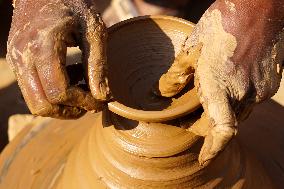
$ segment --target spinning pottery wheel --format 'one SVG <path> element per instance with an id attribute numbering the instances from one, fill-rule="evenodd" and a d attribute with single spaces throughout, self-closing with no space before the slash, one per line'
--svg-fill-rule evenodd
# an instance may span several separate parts
<path id="1" fill-rule="evenodd" d="M 187 36 L 191 33 L 194 26 L 189 22 L 177 18 L 161 16 L 152 17 L 138 17 L 116 24 L 109 29 L 108 50 L 109 78 L 110 87 L 115 101 L 108 104 L 109 109 L 97 114 L 89 114 L 76 121 L 65 121 L 57 120 L 49 121 L 36 128 L 25 128 L 5 150 L 0 159 L 0 189 L 33 188 L 63 189 L 120 188 L 132 189 L 143 188 L 216 188 L 242 188 L 243 184 L 242 179 L 252 177 L 245 170 L 246 165 L 252 165 L 259 169 L 253 176 L 261 176 L 262 180 L 257 183 L 250 183 L 249 188 L 255 188 L 255 186 L 270 187 L 270 182 L 255 159 L 247 159 L 242 157 L 238 144 L 233 140 L 225 151 L 208 167 L 200 167 L 197 159 L 202 143 L 202 137 L 195 134 L 189 130 L 194 127 L 198 128 L 208 124 L 206 119 L 200 118 L 202 113 L 195 88 L 191 82 L 181 93 L 171 98 L 164 98 L 156 96 L 153 92 L 153 87 L 162 74 L 166 72 L 183 46 Z M 230 164 L 233 159 L 234 165 Z"/>

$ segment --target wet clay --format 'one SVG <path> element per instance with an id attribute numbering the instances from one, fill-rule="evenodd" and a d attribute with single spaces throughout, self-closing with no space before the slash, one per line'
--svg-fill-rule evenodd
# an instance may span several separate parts
<path id="1" fill-rule="evenodd" d="M 207 116 L 203 115 L 200 120 L 200 113 L 195 109 L 185 117 L 165 122 L 147 122 L 139 120 L 131 120 L 123 117 L 126 113 L 121 116 L 106 110 L 96 114 L 88 114 L 77 121 L 52 120 L 37 127 L 29 127 L 19 134 L 0 156 L 0 189 L 14 189 L 18 188 L 33 189 L 46 188 L 50 189 L 113 188 L 123 189 L 152 188 L 170 189 L 177 188 L 273 188 L 271 181 L 260 162 L 252 152 L 241 146 L 234 138 L 228 146 L 209 166 L 199 166 L 198 157 L 203 141 L 203 137 L 208 129 L 203 125 L 208 125 Z M 183 95 L 168 99 L 151 99 L 153 86 L 157 79 L 146 80 L 149 76 L 154 75 L 161 68 L 166 72 L 168 68 L 163 65 L 167 62 L 156 58 L 160 65 L 156 66 L 145 60 L 141 54 L 137 54 L 124 63 L 118 58 L 114 63 L 110 55 L 109 61 L 112 66 L 109 72 L 114 74 L 109 80 L 114 90 L 113 95 L 118 104 L 130 108 L 129 114 L 134 109 L 141 111 L 149 110 L 154 111 L 160 110 L 165 111 L 169 107 L 175 108 L 174 101 L 183 101 Z M 136 39 L 144 33 L 149 35 L 159 33 L 160 43 L 156 49 L 152 46 L 147 46 L 150 39 L 130 42 L 115 46 L 117 57 L 122 56 L 125 46 L 128 51 L 135 51 L 141 42 L 146 44 L 140 52 L 144 52 L 149 48 L 150 53 L 143 56 L 152 58 L 156 53 L 162 57 L 168 55 L 156 50 L 165 45 L 165 52 L 170 48 L 163 41 L 168 38 L 168 45 L 172 44 L 174 50 L 172 56 L 168 57 L 169 66 L 179 52 L 185 38 L 179 38 L 178 24 L 187 24 L 189 35 L 192 29 L 188 26 L 188 22 L 170 17 L 158 17 L 142 17 L 131 20 L 135 23 L 151 24 L 152 30 L 146 27 L 133 30 L 130 34 L 135 35 L 132 39 Z M 121 23 L 110 29 L 110 43 L 112 40 L 112 32 L 123 30 Z M 176 27 L 161 32 L 161 29 L 174 23 Z M 131 39 L 130 35 L 113 35 L 115 37 Z M 144 81 L 147 91 L 146 93 L 139 88 Z M 140 66 L 132 65 L 135 59 L 140 59 Z M 189 87 L 184 93 L 195 90 Z M 144 71 L 154 69 L 152 74 Z M 161 33 L 166 34 L 161 41 Z M 143 73 L 148 76 L 143 78 Z M 121 69 L 125 74 L 121 74 Z M 129 79 L 133 77 L 133 82 Z M 178 108 L 181 104 L 176 104 Z M 125 84 L 117 84 L 121 82 Z"/>
<path id="2" fill-rule="evenodd" d="M 184 42 L 193 29 L 194 24 L 181 19 L 170 17 L 155 17 L 152 19 L 145 17 L 140 17 L 125 21 L 120 23 L 110 29 L 107 54 L 109 71 L 109 84 L 114 98 L 116 102 L 109 103 L 109 109 L 114 112 L 126 118 L 143 121 L 158 122 L 169 120 L 179 117 L 194 111 L 200 106 L 199 100 L 196 94 L 196 90 L 192 84 L 178 95 L 171 98 L 164 98 L 154 93 L 153 89 L 159 79 L 169 68 L 174 62 L 185 60 L 185 58 L 177 57 L 180 53 L 183 47 Z M 191 51 L 187 51 L 186 56 L 195 62 L 198 56 L 200 46 Z M 170 79 L 172 83 L 175 78 L 166 78 L 167 83 Z M 193 70 L 189 66 L 189 71 Z M 160 80 L 165 83 L 163 78 Z M 182 89 L 179 86 L 179 91 Z"/>
<path id="3" fill-rule="evenodd" d="M 244 139 L 245 145 L 234 139 L 222 153 L 208 167 L 200 167 L 197 159 L 202 143 L 202 138 L 187 131 L 183 128 L 161 124 L 154 126 L 143 123 L 134 128 L 136 122 L 130 122 L 118 116 L 112 115 L 113 125 L 102 127 L 103 114 L 88 114 L 77 121 L 52 120 L 42 125 L 27 128 L 12 141 L 0 156 L 0 189 L 14 189 L 18 188 L 33 189 L 46 188 L 50 189 L 107 188 L 203 188 L 258 188 L 262 189 L 275 188 L 256 155 L 258 154 L 246 147 L 248 141 Z"/>
<path id="4" fill-rule="evenodd" d="M 196 64 L 200 56 L 201 51 L 202 47 L 202 43 L 199 43 L 199 44 L 186 50 L 183 50 L 177 57 L 171 67 L 167 72 L 168 73 L 163 74 L 159 80 L 158 85 L 158 92 L 159 92 L 161 96 L 167 97 L 171 97 L 179 93 L 193 77 L 194 75 L 194 70 L 196 66 Z"/>

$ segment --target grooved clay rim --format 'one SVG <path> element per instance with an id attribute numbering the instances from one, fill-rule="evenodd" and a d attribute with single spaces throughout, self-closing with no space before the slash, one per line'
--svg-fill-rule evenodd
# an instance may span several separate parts
<path id="1" fill-rule="evenodd" d="M 123 117 L 133 120 L 149 122 L 158 122 L 170 120 L 183 116 L 192 112 L 196 110 L 200 105 L 199 99 L 197 95 L 196 89 L 194 88 L 187 93 L 192 98 L 185 103 L 177 107 L 171 109 L 167 109 L 159 111 L 145 111 L 132 108 L 124 105 L 116 101 L 108 103 L 108 107 L 110 111 Z M 112 26 L 108 29 L 108 33 L 110 34 L 123 27 L 138 21 L 144 20 L 152 20 L 150 21 L 162 19 L 172 22 L 178 22 L 189 26 L 194 28 L 194 24 L 188 21 L 179 18 L 168 16 L 141 16 L 133 18 L 118 23 Z"/>

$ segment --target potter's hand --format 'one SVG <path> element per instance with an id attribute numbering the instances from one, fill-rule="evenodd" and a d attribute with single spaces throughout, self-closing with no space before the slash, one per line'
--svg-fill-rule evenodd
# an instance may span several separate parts
<path id="1" fill-rule="evenodd" d="M 8 42 L 8 48 L 7 59 L 11 66 L 16 76 L 25 100 L 32 113 L 37 115 L 54 117 L 59 118 L 76 118 L 80 116 L 87 110 L 93 110 L 97 111 L 101 109 L 101 101 L 108 99 L 109 91 L 107 81 L 105 74 L 105 51 L 106 31 L 105 26 L 99 15 L 95 11 L 91 3 L 86 0 L 40 0 L 36 1 L 30 0 L 17 0 L 15 6 L 14 14 Z M 69 46 L 77 46 L 78 44 L 83 52 L 83 65 L 85 65 L 91 92 L 87 92 L 76 86 L 71 86 L 69 81 L 70 79 L 65 69 L 66 49 Z"/>
<path id="2" fill-rule="evenodd" d="M 237 122 L 245 118 L 251 110 L 252 105 L 268 98 L 275 94 L 278 89 L 281 78 L 281 67 L 284 57 L 284 34 L 283 30 L 284 22 L 284 1 L 271 0 L 267 1 L 247 1 L 235 0 L 229 1 L 220 0 L 212 5 L 201 18 L 194 31 L 185 44 L 185 50 L 180 55 L 168 72 L 162 76 L 159 82 L 159 89 L 162 96 L 172 96 L 179 92 L 186 84 L 192 75 L 192 69 L 195 68 L 195 85 L 198 89 L 198 93 L 206 115 L 209 117 L 211 125 L 209 130 L 205 135 L 205 140 L 199 156 L 199 161 L 202 165 L 215 157 L 217 153 L 224 149 L 229 140 L 236 134 L 237 128 Z"/>

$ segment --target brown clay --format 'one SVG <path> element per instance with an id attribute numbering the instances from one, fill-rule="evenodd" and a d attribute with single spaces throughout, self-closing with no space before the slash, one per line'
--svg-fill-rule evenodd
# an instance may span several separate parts
<path id="1" fill-rule="evenodd" d="M 77 121 L 66 121 L 54 120 L 35 127 L 28 128 L 19 134 L 0 156 L 0 189 L 13 189 L 18 188 L 33 189 L 46 188 L 51 189 L 112 188 L 170 188 L 274 188 L 267 174 L 259 162 L 250 151 L 240 145 L 237 140 L 232 140 L 224 152 L 209 165 L 203 167 L 199 165 L 197 158 L 202 144 L 202 137 L 195 134 L 206 135 L 206 126 L 208 122 L 205 115 L 198 121 L 200 115 L 195 112 L 183 118 L 167 122 L 157 123 L 130 120 L 105 110 L 101 113 L 87 115 Z M 130 107 L 130 111 L 123 113 L 123 108 L 117 111 L 112 109 L 116 114 L 122 112 L 122 116 L 131 115 L 132 109 L 157 111 L 159 110 L 166 111 L 168 107 L 175 109 L 174 103 L 168 103 L 176 99 L 165 100 L 160 97 L 152 100 L 152 86 L 163 72 L 167 71 L 166 63 L 171 64 L 179 51 L 185 38 L 179 38 L 181 31 L 177 25 L 185 25 L 188 30 L 184 35 L 189 34 L 192 29 L 189 23 L 175 18 L 158 16 L 137 18 L 114 26 L 110 31 L 109 43 L 117 37 L 126 43 L 109 46 L 109 52 L 116 53 L 113 57 L 122 57 L 126 48 L 128 52 L 135 51 L 136 55 L 125 59 L 113 59 L 109 54 L 110 70 L 110 85 L 113 89 L 113 96 L 118 102 Z M 124 24 L 131 26 L 128 22 L 132 22 L 133 31 L 127 35 L 113 35 L 118 30 L 122 33 L 127 32 L 123 26 Z M 137 67 L 137 63 L 131 64 L 139 59 L 142 67 Z M 149 46 L 152 40 L 157 40 L 157 47 L 153 44 Z M 177 101 L 182 101 L 183 95 L 176 97 Z M 137 48 L 142 44 L 146 45 L 137 52 Z M 156 61 L 158 65 L 154 67 L 151 61 Z M 173 47 L 172 56 L 167 52 Z M 112 103 L 113 107 L 120 107 L 122 106 Z M 151 72 L 147 74 L 147 70 L 153 70 L 153 77 Z M 136 39 L 136 41 L 128 41 L 124 39 Z M 133 94 L 127 90 L 132 87 Z M 135 24 L 140 25 L 135 31 Z M 143 54 L 146 50 L 150 49 L 147 54 Z M 144 72 L 148 77 L 142 77 Z M 150 38 L 154 34 L 155 38 Z M 124 71 L 124 76 L 120 71 Z M 155 75 L 158 71 L 160 75 Z"/>
<path id="2" fill-rule="evenodd" d="M 109 84 L 116 102 L 111 102 L 108 106 L 111 111 L 129 119 L 152 122 L 159 122 L 169 120 L 183 116 L 196 110 L 200 105 L 195 89 L 189 90 L 188 89 L 178 96 L 167 98 L 159 97 L 153 92 L 153 88 L 159 79 L 169 68 L 175 60 L 175 57 L 181 52 L 184 42 L 193 29 L 193 24 L 181 19 L 170 17 L 156 16 L 151 19 L 147 17 L 140 17 L 122 22 L 110 28 L 109 33 L 108 50 L 109 80 Z M 193 64 L 196 60 L 196 53 L 192 53 L 191 57 L 186 57 L 193 59 Z M 176 79 L 172 77 L 172 82 Z"/>
<path id="3" fill-rule="evenodd" d="M 193 77 L 194 75 L 194 71 L 198 60 L 200 56 L 202 45 L 200 42 L 197 46 L 192 47 L 188 48 L 190 49 L 184 50 L 179 54 L 170 68 L 167 72 L 168 73 L 163 74 L 159 80 L 158 84 L 158 88 L 157 90 L 160 94 L 162 96 L 167 97 L 171 97 L 179 93 Z"/>
<path id="4" fill-rule="evenodd" d="M 113 96 L 116 102 L 109 103 L 108 108 L 116 114 L 106 111 L 96 119 L 95 126 L 72 153 L 69 158 L 61 180 L 57 188 L 67 189 L 80 188 L 83 184 L 91 188 L 172 188 L 176 186 L 187 187 L 192 179 L 190 175 L 199 171 L 201 168 L 195 160 L 197 156 L 186 150 L 196 148 L 197 142 L 200 138 L 180 126 L 181 122 L 177 120 L 167 123 L 162 122 L 186 115 L 201 107 L 194 88 L 190 87 L 181 95 L 171 98 L 164 98 L 156 96 L 153 92 L 153 87 L 155 83 L 174 61 L 174 57 L 181 51 L 182 43 L 190 33 L 193 25 L 182 20 L 170 17 L 156 17 L 151 18 L 147 17 L 140 17 L 123 22 L 111 28 L 109 32 L 108 50 L 109 84 L 112 89 Z M 85 173 L 91 177 L 80 178 L 81 170 Z M 198 118 L 192 117 L 191 123 L 195 123 Z"/>

